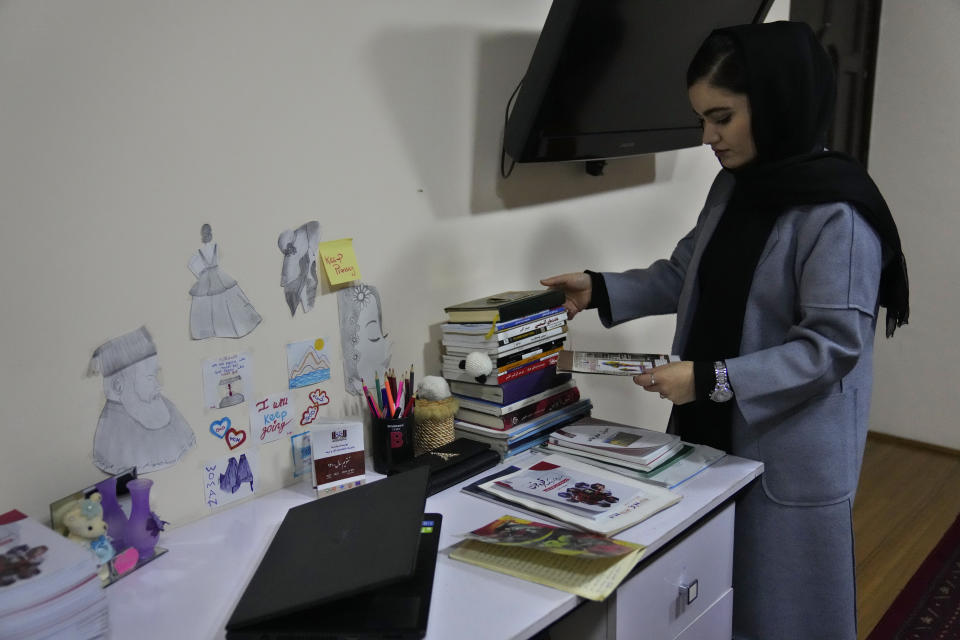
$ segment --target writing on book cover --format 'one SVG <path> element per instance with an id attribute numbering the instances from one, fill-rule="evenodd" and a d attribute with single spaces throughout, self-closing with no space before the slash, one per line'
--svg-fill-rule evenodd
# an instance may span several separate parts
<path id="1" fill-rule="evenodd" d="M 625 484 L 603 479 L 585 472 L 572 470 L 546 461 L 541 461 L 531 466 L 523 473 L 498 480 L 496 484 L 514 491 L 531 496 L 537 499 L 575 507 L 594 513 L 604 513 L 623 500 L 630 499 L 637 493 L 635 489 Z"/>
<path id="2" fill-rule="evenodd" d="M 311 431 L 311 445 L 313 461 L 313 483 L 319 496 L 358 486 L 365 481 L 365 463 L 362 422 L 337 422 L 316 425 Z"/>

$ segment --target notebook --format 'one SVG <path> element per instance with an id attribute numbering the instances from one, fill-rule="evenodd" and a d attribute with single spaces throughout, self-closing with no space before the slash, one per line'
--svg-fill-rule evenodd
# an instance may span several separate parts
<path id="1" fill-rule="evenodd" d="M 271 638 L 297 633 L 297 637 L 418 638 L 425 636 L 439 531 L 440 516 L 425 518 L 423 511 L 428 475 L 427 467 L 421 467 L 290 509 L 226 625 L 227 638 Z M 425 519 L 436 525 L 423 526 Z"/>

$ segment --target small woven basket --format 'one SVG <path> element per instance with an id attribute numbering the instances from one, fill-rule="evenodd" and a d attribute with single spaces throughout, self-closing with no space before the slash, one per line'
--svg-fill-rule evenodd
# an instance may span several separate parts
<path id="1" fill-rule="evenodd" d="M 460 405 L 455 397 L 449 397 L 439 401 L 434 401 L 417 398 L 414 407 L 414 431 L 415 455 L 419 455 L 448 443 L 454 440 L 454 415 Z"/>

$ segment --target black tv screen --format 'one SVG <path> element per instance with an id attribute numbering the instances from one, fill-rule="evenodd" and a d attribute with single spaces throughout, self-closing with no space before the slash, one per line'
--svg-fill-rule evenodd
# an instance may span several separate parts
<path id="1" fill-rule="evenodd" d="M 507 121 L 504 136 L 505 151 L 517 162 L 539 162 L 605 159 L 700 145 L 700 128 L 688 101 L 685 74 L 690 60 L 703 40 L 715 28 L 764 20 L 773 0 L 554 0 Z"/>

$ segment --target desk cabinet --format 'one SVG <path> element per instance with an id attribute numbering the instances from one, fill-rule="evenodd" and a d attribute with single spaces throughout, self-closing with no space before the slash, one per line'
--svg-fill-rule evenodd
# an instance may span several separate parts
<path id="1" fill-rule="evenodd" d="M 734 504 L 731 502 L 669 547 L 641 565 L 639 571 L 623 583 L 615 593 L 602 603 L 587 602 L 551 628 L 551 640 L 714 640 L 729 640 L 732 634 L 732 585 Z"/>

